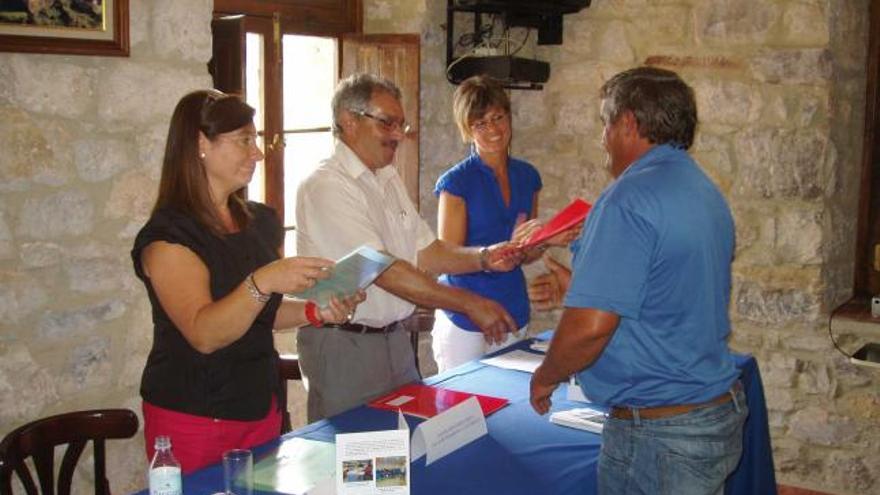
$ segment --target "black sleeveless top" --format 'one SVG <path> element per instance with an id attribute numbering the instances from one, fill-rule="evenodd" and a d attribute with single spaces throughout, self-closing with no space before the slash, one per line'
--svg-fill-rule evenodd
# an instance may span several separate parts
<path id="1" fill-rule="evenodd" d="M 183 245 L 199 256 L 209 270 L 211 295 L 215 301 L 231 292 L 254 270 L 276 259 L 283 240 L 283 230 L 273 210 L 259 203 L 247 202 L 253 218 L 248 227 L 240 232 L 219 237 L 188 215 L 169 209 L 157 210 L 137 235 L 131 254 L 136 274 L 145 284 L 151 304 L 154 327 L 153 344 L 143 373 L 140 392 L 145 401 L 170 410 L 212 418 L 249 421 L 263 419 L 268 413 L 273 393 L 278 395 L 281 408 L 283 394 L 279 389 L 277 352 L 274 347 L 272 330 L 282 295 L 274 294 L 244 335 L 228 346 L 208 354 L 203 354 L 191 347 L 163 309 L 141 263 L 141 251 L 154 240 Z"/>

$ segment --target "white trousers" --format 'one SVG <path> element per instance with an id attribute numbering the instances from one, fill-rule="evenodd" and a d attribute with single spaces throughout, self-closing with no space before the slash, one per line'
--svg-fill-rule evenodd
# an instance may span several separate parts
<path id="1" fill-rule="evenodd" d="M 435 322 L 431 333 L 433 355 L 438 367 L 439 373 L 513 344 L 525 338 L 527 334 L 527 324 L 516 332 L 509 334 L 507 339 L 500 344 L 489 344 L 485 341 L 483 332 L 468 331 L 457 326 L 447 317 L 444 311 L 437 309 L 435 313 Z"/>

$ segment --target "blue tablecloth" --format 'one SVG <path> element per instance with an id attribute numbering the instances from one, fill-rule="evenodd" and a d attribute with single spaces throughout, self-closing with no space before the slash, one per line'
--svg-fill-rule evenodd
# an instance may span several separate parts
<path id="1" fill-rule="evenodd" d="M 489 434 L 426 467 L 423 458 L 413 463 L 411 469 L 412 494 L 444 494 L 595 494 L 597 490 L 597 462 L 601 440 L 599 435 L 551 424 L 546 416 L 538 416 L 529 406 L 529 386 L 530 374 L 496 368 L 473 362 L 427 379 L 426 383 L 452 389 L 507 398 L 511 403 L 487 418 Z M 744 432 L 744 454 L 739 466 L 728 482 L 725 493 L 731 495 L 776 494 L 776 488 L 763 388 L 756 360 L 749 355 L 737 355 L 750 413 Z M 308 425 L 281 438 L 301 437 L 332 442 L 335 434 L 396 428 L 397 414 L 362 406 L 328 419 Z M 184 492 L 188 495 L 208 494 L 222 490 L 222 469 L 216 464 L 184 477 Z M 560 387 L 553 396 L 553 411 L 583 406 L 565 399 L 565 387 Z M 278 445 L 279 440 L 255 449 L 256 456 Z M 413 428 L 421 419 L 406 417 Z M 527 348 L 527 343 L 520 343 L 519 348 Z"/>

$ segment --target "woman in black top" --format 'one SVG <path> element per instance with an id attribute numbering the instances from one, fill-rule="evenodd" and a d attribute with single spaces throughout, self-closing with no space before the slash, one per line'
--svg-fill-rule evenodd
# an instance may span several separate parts
<path id="1" fill-rule="evenodd" d="M 172 116 L 167 140 L 158 197 L 151 217 L 136 238 L 132 256 L 136 274 L 144 281 L 152 307 L 154 338 L 141 383 L 147 455 L 152 458 L 154 437 L 168 434 L 185 473 L 219 460 L 224 450 L 251 447 L 279 435 L 283 394 L 278 390 L 277 355 L 273 343 L 273 329 L 345 321 L 365 295 L 359 292 L 320 310 L 314 303 L 281 298 L 283 293 L 299 293 L 326 276 L 333 262 L 322 258 L 282 257 L 283 231 L 274 211 L 262 204 L 242 200 L 242 193 L 263 155 L 256 143 L 253 109 L 239 99 L 213 90 L 191 92 L 180 100 Z"/>

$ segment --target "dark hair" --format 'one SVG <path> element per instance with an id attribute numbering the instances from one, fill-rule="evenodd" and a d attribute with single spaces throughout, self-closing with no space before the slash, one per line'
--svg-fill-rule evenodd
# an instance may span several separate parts
<path id="1" fill-rule="evenodd" d="M 375 92 L 385 91 L 399 101 L 401 97 L 401 90 L 390 80 L 366 73 L 355 73 L 339 82 L 334 93 L 331 104 L 333 119 L 332 132 L 335 137 L 341 135 L 341 129 L 338 123 L 343 111 L 369 111 L 369 105 Z"/>
<path id="2" fill-rule="evenodd" d="M 619 73 L 607 81 L 600 90 L 600 95 L 605 101 L 603 107 L 603 118 L 606 123 L 613 123 L 624 111 L 632 111 L 637 122 L 639 134 L 654 144 L 669 144 L 681 149 L 689 149 L 693 142 L 698 121 L 696 104 L 693 90 L 675 72 L 653 67 L 639 67 Z"/>
<path id="3" fill-rule="evenodd" d="M 474 120 L 481 118 L 491 107 L 502 107 L 509 115 L 511 107 L 510 100 L 500 81 L 486 75 L 477 75 L 467 79 L 460 84 L 453 95 L 453 108 L 454 118 L 463 140 L 467 143 L 473 139 L 470 129 L 470 123 Z"/>
<path id="4" fill-rule="evenodd" d="M 178 103 L 171 118 L 166 144 L 158 196 L 153 211 L 168 207 L 193 216 L 199 222 L 218 235 L 224 233 L 222 223 L 211 200 L 207 176 L 203 163 L 199 156 L 199 132 L 212 141 L 219 135 L 239 129 L 253 122 L 255 110 L 236 96 L 228 95 L 216 90 L 198 90 L 185 95 Z M 243 189 L 230 196 L 228 205 L 234 221 L 242 230 L 249 223 L 250 215 L 243 198 Z"/>

